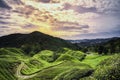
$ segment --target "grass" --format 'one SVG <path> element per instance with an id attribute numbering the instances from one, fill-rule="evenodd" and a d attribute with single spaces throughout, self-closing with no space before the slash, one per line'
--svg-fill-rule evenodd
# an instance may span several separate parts
<path id="1" fill-rule="evenodd" d="M 61 54 L 61 56 L 56 60 L 57 62 L 60 61 L 67 61 L 78 60 L 72 56 L 68 54 Z"/>
<path id="2" fill-rule="evenodd" d="M 14 48 L 0 48 L 0 80 L 17 80 L 17 76 L 15 74 L 17 66 L 22 62 L 20 61 L 25 59 L 23 58 L 27 58 L 26 57 L 20 49 Z"/>
<path id="3" fill-rule="evenodd" d="M 105 61 L 100 62 L 98 66 L 97 67 L 96 71 L 94 72 L 93 76 L 98 79 L 109 80 L 120 80 L 120 55 L 116 54 L 112 56 L 108 59 L 103 60 Z"/>
<path id="4" fill-rule="evenodd" d="M 14 71 L 15 66 L 16 67 L 15 63 L 11 62 L 3 61 L 0 60 L 0 80 L 16 80 L 18 78 L 13 74 L 15 74 Z M 16 62 L 16 64 L 17 64 L 17 63 Z"/>
<path id="5" fill-rule="evenodd" d="M 96 67 L 95 71 L 94 72 L 91 76 L 80 79 L 81 80 L 120 80 L 120 54 L 117 54 L 113 55 L 110 57 L 106 59 L 105 59 L 99 63 Z"/>
<path id="6" fill-rule="evenodd" d="M 77 80 L 83 77 L 89 76 L 93 71 L 92 69 L 86 69 L 76 68 L 72 68 L 72 69 L 65 71 L 61 73 L 52 80 L 63 80 L 61 79 L 66 80 Z"/>
<path id="7" fill-rule="evenodd" d="M 72 61 L 73 62 L 69 61 L 66 61 L 62 63 L 57 65 L 58 66 L 55 66 L 44 69 L 38 73 L 39 74 L 30 80 L 34 79 L 32 80 L 36 79 L 37 80 L 52 80 L 59 75 L 64 72 L 69 71 L 67 70 L 73 70 L 75 68 L 79 68 L 82 72 L 83 69 L 87 71 L 86 69 L 87 69 L 91 70 L 92 68 L 88 65 L 85 64 Z M 74 71 L 70 71 L 72 72 Z M 72 63 L 72 64 L 71 65 L 71 63 Z"/>
<path id="8" fill-rule="evenodd" d="M 65 48 L 64 47 L 65 51 L 65 54 L 67 54 L 75 58 L 76 59 L 78 59 L 80 61 L 85 58 L 86 55 L 82 52 L 80 51 L 76 51 Z"/>
<path id="9" fill-rule="evenodd" d="M 54 52 L 49 50 L 44 50 L 34 55 L 33 57 L 36 57 L 37 59 L 41 59 L 45 61 L 50 62 L 54 61 L 53 56 L 54 56 Z"/>
<path id="10" fill-rule="evenodd" d="M 38 53 L 30 57 L 30 56 L 25 55 L 23 51 L 19 49 L 15 48 L 1 48 L 0 51 L 0 80 L 17 80 L 20 78 L 15 74 L 18 66 L 23 62 L 25 63 L 20 71 L 21 71 L 22 75 L 28 75 L 36 74 L 36 76 L 32 77 L 25 80 L 75 80 L 73 79 L 78 80 L 110 80 L 110 79 L 114 80 L 118 80 L 120 75 L 120 68 L 119 70 L 120 62 L 120 54 L 112 55 L 106 55 L 90 54 L 86 55 L 80 51 L 76 51 L 65 48 L 65 50 L 60 54 L 59 54 L 58 58 L 54 60 L 54 55 L 55 52 L 49 50 L 45 50 Z"/>
<path id="11" fill-rule="evenodd" d="M 111 57 L 113 55 L 102 55 L 94 54 L 90 54 L 86 56 L 86 57 L 82 62 L 89 65 L 94 68 L 96 68 L 97 65 L 102 61 L 106 59 Z"/>

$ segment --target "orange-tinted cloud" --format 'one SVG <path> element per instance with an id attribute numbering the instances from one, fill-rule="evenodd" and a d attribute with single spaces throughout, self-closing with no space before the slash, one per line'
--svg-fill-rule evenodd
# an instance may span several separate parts
<path id="1" fill-rule="evenodd" d="M 17 32 L 29 32 L 37 30 L 54 36 L 63 37 L 61 38 L 67 37 L 67 36 L 72 38 L 72 36 L 78 35 L 86 33 L 87 34 L 104 32 L 114 29 L 115 26 L 119 25 L 119 19 L 118 19 L 120 16 L 118 15 L 120 12 L 119 7 L 120 7 L 119 3 L 120 4 L 119 0 L 114 1 L 112 0 L 6 0 L 5 3 L 7 3 L 3 6 L 9 6 L 12 8 L 10 9 L 6 9 L 2 7 L 0 9 L 1 10 L 0 15 L 0 22 L 1 30 L 0 32 L 2 32 L 6 34 Z"/>

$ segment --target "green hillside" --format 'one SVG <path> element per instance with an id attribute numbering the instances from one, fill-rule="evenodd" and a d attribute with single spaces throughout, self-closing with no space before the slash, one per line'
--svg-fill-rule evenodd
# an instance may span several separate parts
<path id="1" fill-rule="evenodd" d="M 19 48 L 21 49 L 27 54 L 28 54 L 32 55 L 40 51 L 44 50 L 48 50 L 57 51 L 63 48 L 64 47 L 70 48 L 72 49 L 76 49 L 76 46 L 75 46 L 68 42 L 62 39 L 56 37 L 50 36 L 46 34 L 39 32 L 36 31 L 29 34 L 13 34 L 1 37 L 0 38 L 0 46 L 1 48 L 4 47 L 2 48 L 7 47 Z"/>
<path id="2" fill-rule="evenodd" d="M 119 80 L 120 78 L 120 68 L 119 70 L 120 62 L 120 54 L 108 55 L 89 54 L 85 55 L 86 54 L 79 51 L 72 50 L 67 48 L 64 48 L 64 50 L 62 53 L 60 52 L 58 57 L 56 58 L 58 59 L 54 59 L 54 51 L 47 50 L 41 51 L 31 57 L 24 54 L 24 51 L 21 50 L 16 48 L 1 48 L 0 51 L 0 80 L 111 80 L 109 79 L 115 80 Z"/>
<path id="3" fill-rule="evenodd" d="M 1 37 L 0 40 L 0 80 L 120 80 L 120 53 L 118 52 L 112 52 L 112 55 L 109 51 L 108 54 L 100 54 L 96 52 L 90 51 L 92 52 L 88 54 L 76 49 L 76 46 L 72 45 L 72 44 L 67 42 L 64 40 L 54 37 L 38 32 L 32 32 L 34 33 L 26 34 L 14 34 L 6 36 Z M 109 44 L 113 44 L 116 46 L 120 45 L 118 39 L 117 41 L 115 40 L 116 41 L 111 41 L 106 43 L 105 46 L 107 49 L 106 45 L 108 45 L 108 50 L 109 48 Z"/>
<path id="4" fill-rule="evenodd" d="M 116 38 L 105 39 L 105 43 L 103 38 L 103 42 L 100 40 L 92 42 L 92 43 L 89 41 L 90 42 L 78 43 L 76 45 L 79 46 L 80 50 L 84 52 L 95 52 L 100 54 L 114 54 L 114 53 L 120 53 L 120 38 L 119 37 L 116 37 Z M 100 44 L 99 42 L 101 42 Z M 91 44 L 90 44 L 91 43 Z"/>

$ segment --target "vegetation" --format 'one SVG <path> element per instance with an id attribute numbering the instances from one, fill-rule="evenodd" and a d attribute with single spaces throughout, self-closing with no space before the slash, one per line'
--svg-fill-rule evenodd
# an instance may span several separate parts
<path id="1" fill-rule="evenodd" d="M 104 42 L 100 43 L 95 42 L 90 44 L 90 42 L 78 43 L 74 45 L 78 45 L 76 46 L 80 48 L 78 49 L 86 53 L 93 52 L 101 54 L 109 54 L 120 53 L 120 38 L 114 38 L 110 39 Z M 98 40 L 98 42 L 99 42 L 99 41 Z M 88 43 L 89 43 L 89 44 L 88 45 Z M 86 45 L 83 45 L 84 44 Z"/>
<path id="2" fill-rule="evenodd" d="M 120 67 L 119 69 L 120 65 L 120 54 L 116 54 L 114 55 L 113 55 L 110 57 L 106 59 L 105 59 L 99 63 L 96 67 L 96 69 L 92 75 L 91 76 L 80 79 L 81 80 L 120 80 Z"/>
<path id="3" fill-rule="evenodd" d="M 119 46 L 119 41 L 114 42 L 112 41 L 109 42 L 111 44 L 106 43 L 103 44 L 106 46 L 98 45 L 100 46 L 95 48 L 97 48 L 96 52 L 91 50 L 89 54 L 83 52 L 79 50 L 72 48 L 76 48 L 71 44 L 64 41 L 60 39 L 46 36 L 43 37 L 43 34 L 36 32 L 35 32 L 28 35 L 22 35 L 22 38 L 21 35 L 22 34 L 17 34 L 16 33 L 17 37 L 14 35 L 10 35 L 10 37 L 3 37 L 0 41 L 11 39 L 9 43 L 9 40 L 8 43 L 3 42 L 0 46 L 0 80 L 120 80 L 120 56 L 119 49 L 118 44 Z M 38 38 L 41 34 L 42 35 L 43 43 L 45 40 L 43 39 L 48 39 L 49 43 L 47 44 L 40 43 Z M 32 42 L 26 42 L 30 40 Z M 96 49 L 92 47 L 91 49 L 94 49 L 92 50 Z M 16 41 L 14 40 L 19 40 L 21 41 Z M 15 43 L 14 45 L 13 43 L 15 41 Z M 84 49 L 86 51 L 87 48 Z M 23 36 L 24 36 L 26 37 L 23 38 Z M 88 52 L 90 49 L 90 48 L 87 49 L 89 49 Z M 21 42 L 22 41 L 23 39 L 23 42 Z M 15 45 L 18 44 L 17 46 Z M 106 47 L 106 51 L 105 50 Z M 97 51 L 98 49 L 98 53 Z"/>
<path id="4" fill-rule="evenodd" d="M 26 80 L 73 80 L 71 79 L 80 80 L 96 80 L 94 79 L 101 80 L 105 80 L 110 79 L 115 80 L 119 80 L 120 73 L 119 75 L 120 69 L 119 70 L 120 62 L 120 54 L 106 55 L 99 55 L 95 53 L 93 54 L 87 54 L 85 57 L 85 53 L 83 53 L 79 51 L 72 50 L 67 48 L 64 48 L 64 50 L 55 61 L 54 58 L 54 51 L 46 50 L 39 52 L 33 56 L 32 57 L 25 55 L 24 51 L 21 50 L 16 48 L 1 48 L 0 51 L 0 79 L 3 80 L 15 80 L 19 79 Z M 20 64 L 25 63 L 22 65 Z M 19 72 L 20 69 L 20 74 Z M 59 52 L 58 54 L 60 54 Z M 21 70 L 20 68 L 21 66 Z"/>
<path id="5" fill-rule="evenodd" d="M 28 56 L 28 53 L 31 57 L 32 56 L 40 51 L 44 50 L 48 50 L 57 51 L 60 49 L 64 49 L 62 48 L 64 47 L 72 49 L 76 49 L 76 46 L 75 46 L 68 42 L 62 39 L 55 37 L 50 36 L 46 34 L 35 31 L 36 32 L 33 32 L 29 34 L 13 34 L 1 37 L 0 38 L 0 46 L 1 48 L 4 47 L 2 48 L 6 47 L 19 48 L 23 50 Z"/>

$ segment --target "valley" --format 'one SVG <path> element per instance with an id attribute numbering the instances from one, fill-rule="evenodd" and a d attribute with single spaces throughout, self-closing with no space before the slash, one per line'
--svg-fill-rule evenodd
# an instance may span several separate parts
<path id="1" fill-rule="evenodd" d="M 6 43 L 7 42 L 3 42 L 0 49 L 0 80 L 119 80 L 120 78 L 120 53 L 104 54 L 105 53 L 99 54 L 98 52 L 94 52 L 86 53 L 80 50 L 73 44 L 72 44 L 60 39 L 52 37 L 48 37 L 44 34 L 42 34 L 43 37 L 42 38 L 43 40 L 47 38 L 50 39 L 51 38 L 51 42 L 47 43 L 48 46 L 43 45 L 40 41 L 36 46 L 36 41 L 42 40 L 39 37 L 41 36 L 41 33 L 38 33 L 37 31 L 37 38 L 36 35 L 36 31 L 34 35 L 33 33 L 32 36 L 32 37 L 36 37 L 36 40 L 32 39 L 31 41 L 31 37 L 24 37 L 25 39 L 24 42 L 20 43 L 17 43 L 19 46 L 15 46 L 14 42 L 13 41 L 15 40 L 10 40 Z M 7 35 L 9 36 L 4 37 L 4 39 L 1 36 L 0 41 L 3 41 L 5 39 L 11 39 L 10 36 L 12 35 Z M 59 47 L 59 48 L 58 47 L 58 45 L 53 45 L 54 44 L 55 39 L 56 41 L 57 42 L 62 41 Z M 12 39 L 21 40 L 22 36 L 18 36 L 15 38 L 12 37 Z M 50 46 L 51 44 L 56 47 L 57 47 L 59 49 L 52 49 L 53 47 Z M 24 49 L 21 46 L 25 44 L 25 45 L 30 45 L 28 46 Z M 43 49 L 39 49 L 39 45 L 38 44 L 42 45 Z M 32 42 L 28 42 L 26 41 L 27 39 Z M 31 36 L 31 34 L 26 34 L 30 36 Z M 36 52 L 36 48 L 38 48 L 37 50 Z M 28 49 L 29 51 L 29 52 L 27 51 Z M 7 44 L 9 45 L 4 45 Z"/>

